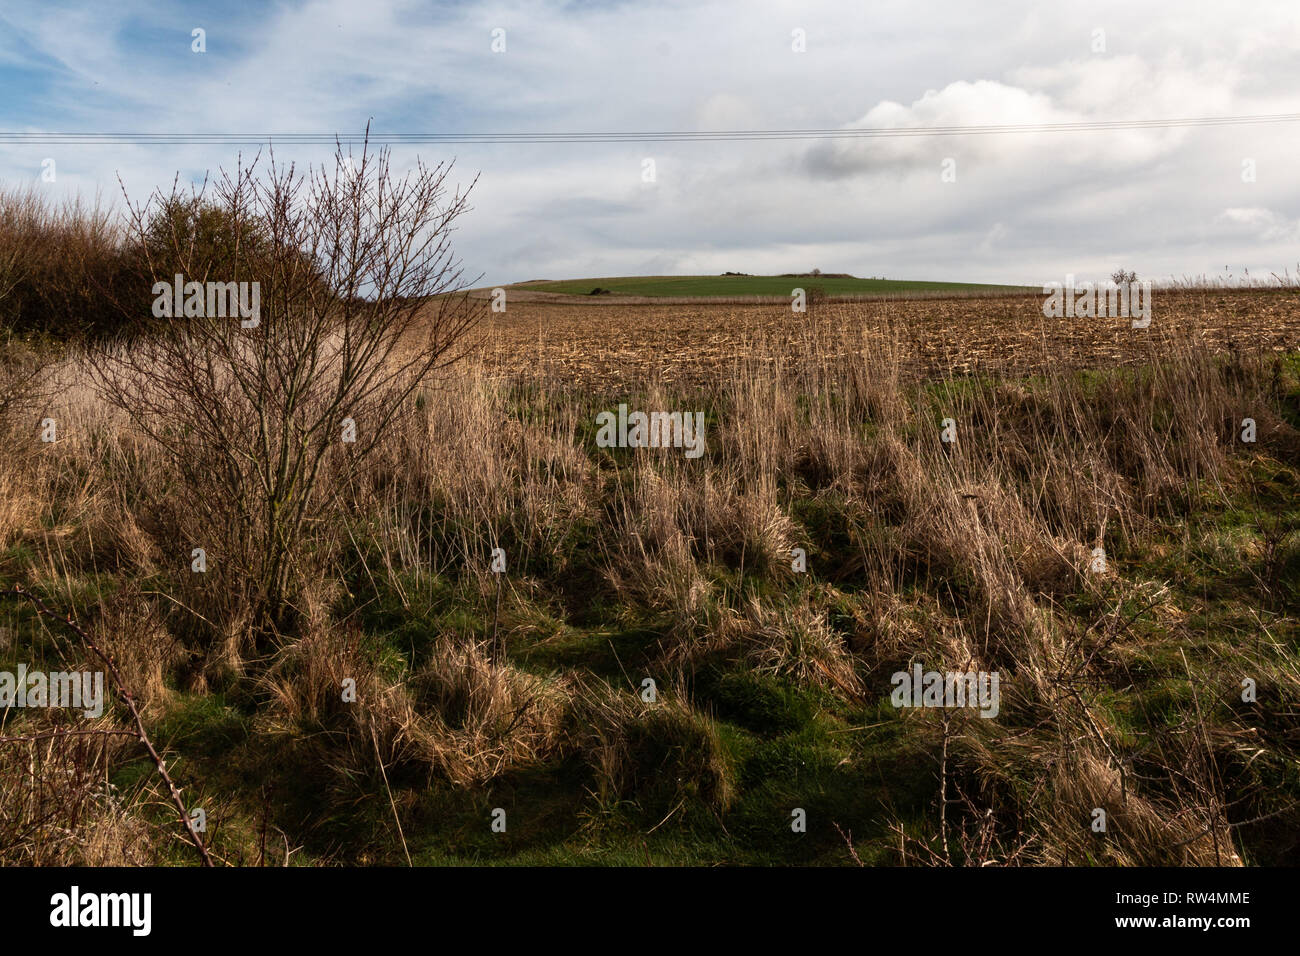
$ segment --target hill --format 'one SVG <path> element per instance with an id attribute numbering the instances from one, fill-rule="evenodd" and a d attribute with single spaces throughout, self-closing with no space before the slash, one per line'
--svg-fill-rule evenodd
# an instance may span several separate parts
<path id="1" fill-rule="evenodd" d="M 765 276 L 729 274 L 716 276 L 639 276 L 552 280 L 536 280 L 515 284 L 512 288 L 573 295 L 589 295 L 596 289 L 607 290 L 612 295 L 648 297 L 689 297 L 712 296 L 725 297 L 770 296 L 788 297 L 796 286 L 808 290 L 819 288 L 830 296 L 877 295 L 925 293 L 986 293 L 1031 291 L 1033 287 L 986 284 L 861 278 L 842 275 L 793 275 Z"/>

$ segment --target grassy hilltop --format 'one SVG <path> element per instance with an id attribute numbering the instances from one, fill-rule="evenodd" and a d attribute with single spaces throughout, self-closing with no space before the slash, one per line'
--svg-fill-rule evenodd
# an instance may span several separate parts
<path id="1" fill-rule="evenodd" d="M 899 295 L 921 293 L 988 293 L 1029 291 L 1029 287 L 1005 286 L 985 284 L 860 278 L 840 275 L 786 275 L 782 276 L 721 275 L 717 276 L 643 276 L 535 281 L 514 284 L 516 288 L 575 295 L 586 295 L 599 288 L 616 295 L 654 297 L 703 297 L 790 296 L 792 288 L 819 289 L 829 296 Z"/>

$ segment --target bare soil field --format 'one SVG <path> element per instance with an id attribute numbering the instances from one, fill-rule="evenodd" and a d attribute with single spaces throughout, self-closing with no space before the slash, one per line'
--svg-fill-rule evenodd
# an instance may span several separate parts
<path id="1" fill-rule="evenodd" d="M 1283 351 L 1300 346 L 1300 294 L 1293 290 L 1198 290 L 1155 292 L 1150 329 L 1133 329 L 1130 318 L 1044 318 L 1040 295 L 823 303 L 794 315 L 786 304 L 632 304 L 604 301 L 574 303 L 511 295 L 506 313 L 493 313 L 479 331 L 479 346 L 489 366 L 509 377 L 544 375 L 559 385 L 618 391 L 645 380 L 685 386 L 701 385 L 733 369 L 739 359 L 796 361 L 811 348 L 831 348 L 847 356 L 864 335 L 888 334 L 897 344 L 905 366 L 921 375 L 1040 371 L 1047 355 L 1055 366 L 1103 368 L 1149 361 L 1158 332 L 1180 333 L 1207 343 L 1215 351 Z"/>

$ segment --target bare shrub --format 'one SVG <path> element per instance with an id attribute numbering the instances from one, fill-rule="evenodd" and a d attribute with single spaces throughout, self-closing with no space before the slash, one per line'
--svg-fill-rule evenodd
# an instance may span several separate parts
<path id="1" fill-rule="evenodd" d="M 129 211 L 130 231 L 154 281 L 170 284 L 177 269 L 186 282 L 255 283 L 260 290 L 260 314 L 252 319 L 213 307 L 212 287 L 187 286 L 187 315 L 163 314 L 157 331 L 130 349 L 99 348 L 94 374 L 106 397 L 167 451 L 176 469 L 175 564 L 193 605 L 263 636 L 292 627 L 295 596 L 328 549 L 314 522 L 331 500 L 329 483 L 342 482 L 383 438 L 390 423 L 429 374 L 458 358 L 457 345 L 484 307 L 460 294 L 462 273 L 449 248 L 453 224 L 467 209 L 466 194 L 448 189 L 446 164 L 396 175 L 387 149 L 372 153 L 367 144 L 357 161 L 339 145 L 333 169 L 304 173 L 272 162 L 263 176 L 254 164 L 218 176 L 212 203 L 200 191 L 188 198 L 158 193 Z M 207 578 L 187 574 L 191 549 L 203 547 L 212 566 Z M 194 216 L 220 236 L 196 242 Z M 153 290 L 170 300 L 166 284 Z"/>
<path id="2" fill-rule="evenodd" d="M 130 795 L 120 793 L 106 780 L 106 768 L 133 755 L 129 735 L 111 736 L 93 731 L 81 735 L 47 721 L 27 721 L 19 734 L 10 729 L 0 741 L 0 818 L 6 822 L 0 829 L 0 857 L 9 865 L 40 866 L 101 866 L 146 865 L 156 862 L 155 836 L 145 822 L 132 811 Z"/>

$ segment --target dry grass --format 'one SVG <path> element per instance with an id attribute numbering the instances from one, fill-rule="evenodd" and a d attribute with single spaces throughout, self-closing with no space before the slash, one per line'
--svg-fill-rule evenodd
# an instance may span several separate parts
<path id="1" fill-rule="evenodd" d="M 1238 502 L 1250 461 L 1300 467 L 1300 438 L 1284 416 L 1289 377 L 1274 349 L 1299 327 L 1278 293 L 1179 292 L 1159 297 L 1152 329 L 1045 327 L 1011 300 L 828 305 L 806 324 L 761 309 L 674 313 L 610 309 L 601 346 L 592 344 L 596 314 L 541 306 L 487 329 L 487 352 L 441 376 L 396 415 L 366 462 L 324 469 L 326 507 L 303 533 L 297 629 L 251 655 L 245 606 L 193 600 L 193 589 L 222 586 L 189 574 L 186 488 L 170 459 L 78 380 L 75 355 L 44 371 L 40 406 L 8 411 L 0 479 L 0 577 L 20 578 L 95 623 L 153 720 L 221 692 L 251 708 L 252 739 L 311 750 L 336 773 L 336 788 L 315 795 L 325 815 L 366 775 L 381 779 L 398 817 L 412 812 L 414 779 L 473 795 L 524 773 L 577 761 L 599 814 L 633 803 L 675 819 L 725 820 L 743 788 L 710 704 L 696 696 L 694 674 L 718 662 L 808 694 L 835 719 L 870 720 L 889 692 L 889 672 L 911 665 L 999 671 L 1004 695 L 997 720 L 920 711 L 888 715 L 920 752 L 943 762 L 942 817 L 895 819 L 901 861 L 1197 865 L 1242 861 L 1241 825 L 1273 805 L 1250 789 L 1242 751 L 1260 768 L 1295 757 L 1300 680 L 1286 649 L 1296 613 L 1278 582 L 1262 582 L 1279 648 L 1247 651 L 1180 630 L 1194 609 L 1125 557 L 1153 553 L 1169 520 Z M 21 824 L 1 850 L 6 863 L 166 859 L 173 842 L 152 825 L 147 796 L 108 800 L 91 785 L 122 752 L 74 741 L 0 746 L 0 812 Z M 654 622 L 655 639 L 633 671 L 603 679 L 579 662 L 537 665 L 533 659 L 582 625 L 573 610 L 597 594 L 631 623 Z M 607 451 L 593 447 L 592 415 L 632 394 L 643 408 L 708 410 L 707 456 L 692 462 L 674 450 Z M 1176 681 L 1181 689 L 1167 715 L 1137 714 L 1116 695 Z M 1236 675 L 1245 671 L 1268 687 L 1269 717 L 1230 705 Z M 1153 645 L 1184 648 L 1191 665 L 1151 675 Z M 1254 535 L 1221 557 L 1264 567 L 1266 544 Z M 633 692 L 644 672 L 659 674 L 660 700 L 648 704 Z M 42 416 L 59 421 L 61 441 L 40 445 L 33 425 Z M 517 368 L 537 328 L 546 332 L 539 363 Z M 1257 419 L 1258 446 L 1236 442 L 1241 417 Z M 382 602 L 398 615 L 377 632 L 367 609 Z M 1079 376 L 1074 365 L 1119 365 L 1129 373 Z M 1090 831 L 1092 809 L 1107 810 L 1108 836 Z M 1111 557 L 1107 574 L 1088 569 L 1094 547 Z M 60 792 L 36 813 L 31 786 Z M 939 441 L 941 419 L 957 421 L 956 444 Z M 506 549 L 506 575 L 489 570 L 494 547 Z M 794 547 L 808 551 L 808 574 L 791 570 Z M 227 854 L 248 850 L 248 837 L 231 834 Z M 341 698 L 345 680 L 356 681 L 358 703 Z M 239 804 L 228 817 L 255 819 L 256 808 Z M 848 755 L 855 772 L 872 773 L 867 758 Z"/>

